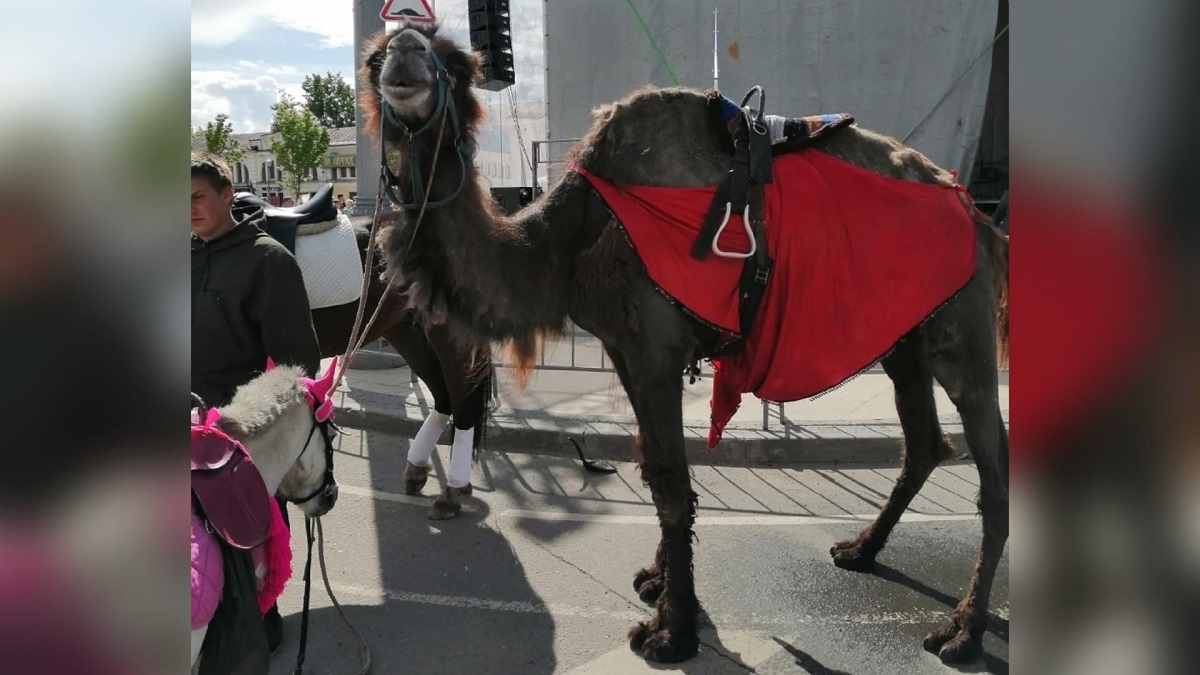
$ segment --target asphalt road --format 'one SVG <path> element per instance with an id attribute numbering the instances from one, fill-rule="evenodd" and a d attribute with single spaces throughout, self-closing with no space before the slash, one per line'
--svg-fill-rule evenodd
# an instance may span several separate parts
<path id="1" fill-rule="evenodd" d="M 786 468 L 693 467 L 700 500 L 695 562 L 698 595 L 706 613 L 700 655 L 673 667 L 644 663 L 629 651 L 625 635 L 631 625 L 650 616 L 632 589 L 632 574 L 651 560 L 659 537 L 648 490 L 638 482 L 633 463 L 619 463 L 617 475 L 585 475 L 573 458 L 485 451 L 474 471 L 475 496 L 457 520 L 428 522 L 424 511 L 442 482 L 450 448 L 441 445 L 425 496 L 404 497 L 401 480 L 406 440 L 352 429 L 340 440 L 336 466 L 342 497 L 323 522 L 329 579 L 346 615 L 367 641 L 374 673 L 691 673 L 956 673 L 920 647 L 923 636 L 955 606 L 969 577 L 982 533 L 973 502 L 978 481 L 973 465 L 962 463 L 940 466 L 897 528 L 873 576 L 835 569 L 827 552 L 832 543 L 854 535 L 879 509 L 898 470 L 843 466 Z M 337 614 L 323 588 L 316 559 L 305 673 L 356 673 L 360 665 L 356 639 Z M 1008 554 L 996 577 L 985 659 L 960 670 L 970 672 L 1008 672 Z M 272 673 L 291 673 L 295 663 L 302 596 L 303 536 L 299 522 L 293 523 L 296 576 L 279 602 L 285 618 L 285 642 L 273 661 Z"/>

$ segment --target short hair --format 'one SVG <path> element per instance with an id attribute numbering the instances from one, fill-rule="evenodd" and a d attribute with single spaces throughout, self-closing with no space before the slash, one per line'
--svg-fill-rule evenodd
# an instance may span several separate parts
<path id="1" fill-rule="evenodd" d="M 232 174 L 224 160 L 210 153 L 193 153 L 191 159 L 191 177 L 204 177 L 214 189 L 219 192 L 226 187 L 232 187 Z"/>

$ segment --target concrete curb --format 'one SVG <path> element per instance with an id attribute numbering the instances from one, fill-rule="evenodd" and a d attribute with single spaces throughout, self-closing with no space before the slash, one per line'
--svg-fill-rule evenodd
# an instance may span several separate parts
<path id="1" fill-rule="evenodd" d="M 899 463 L 901 447 L 898 422 L 883 422 L 870 424 L 789 426 L 786 430 L 728 429 L 720 444 L 710 452 L 706 450 L 707 428 L 685 423 L 685 442 L 689 461 L 694 464 L 744 466 L 777 466 L 823 464 L 852 464 L 895 465 Z M 572 437 L 582 444 L 587 458 L 627 461 L 636 459 L 632 444 L 637 425 L 632 422 L 578 418 L 549 420 L 497 413 L 486 431 L 485 449 L 568 457 L 575 457 L 576 453 L 568 439 Z M 424 419 L 347 406 L 336 408 L 337 422 L 348 427 L 410 437 L 420 428 Z M 944 424 L 957 448 L 966 448 L 961 431 L 950 424 Z"/>

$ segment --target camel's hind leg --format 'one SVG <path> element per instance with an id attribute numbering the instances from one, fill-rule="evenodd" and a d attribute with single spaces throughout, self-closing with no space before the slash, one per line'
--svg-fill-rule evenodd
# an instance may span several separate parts
<path id="1" fill-rule="evenodd" d="M 958 306 L 940 316 L 928 326 L 931 370 L 960 413 L 969 450 L 975 462 L 980 478 L 980 507 L 983 523 L 982 545 L 967 591 L 947 622 L 930 633 L 925 642 L 926 649 L 936 653 L 947 663 L 972 661 L 982 655 L 982 639 L 986 626 L 992 582 L 1008 536 L 1008 436 L 1000 412 L 995 329 L 993 305 L 986 300 L 991 289 L 974 281 L 958 299 Z"/>
<path id="2" fill-rule="evenodd" d="M 876 555 L 882 550 L 890 533 L 938 463 L 948 456 L 951 449 L 939 426 L 932 388 L 932 375 L 923 350 L 924 335 L 917 328 L 900 341 L 893 352 L 882 363 L 895 388 L 895 401 L 904 435 L 905 448 L 901 473 L 882 511 L 873 523 L 865 528 L 853 539 L 837 543 L 830 550 L 837 567 L 859 571 L 873 570 Z"/>

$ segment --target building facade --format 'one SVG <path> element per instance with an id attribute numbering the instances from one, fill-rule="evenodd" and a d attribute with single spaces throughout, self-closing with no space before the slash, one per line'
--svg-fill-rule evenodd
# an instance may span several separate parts
<path id="1" fill-rule="evenodd" d="M 488 188 L 532 186 L 531 142 L 546 139 L 546 119 L 541 102 L 511 102 L 501 93 L 478 90 L 477 94 L 487 113 L 476 135 L 476 150 L 473 161 Z M 296 198 L 291 194 L 286 194 L 283 177 L 271 149 L 272 134 L 268 132 L 232 133 L 233 138 L 245 152 L 245 157 L 232 168 L 235 191 L 253 192 L 274 204 L 282 204 L 285 198 Z M 322 161 L 308 169 L 301 184 L 300 203 L 328 183 L 334 183 L 334 196 L 349 200 L 357 197 L 357 163 L 355 127 L 329 129 L 330 147 Z M 193 139 L 193 150 L 203 149 L 203 139 Z"/>
<path id="2" fill-rule="evenodd" d="M 245 153 L 243 159 L 231 167 L 235 191 L 251 192 L 264 198 L 273 204 L 283 204 L 286 198 L 294 199 L 296 195 L 288 194 L 283 182 L 283 172 L 278 166 L 271 148 L 271 140 L 274 135 L 269 132 L 232 134 L 234 141 L 238 143 Z M 334 196 L 353 200 L 357 195 L 355 160 L 355 127 L 330 129 L 330 147 L 320 163 L 311 167 L 305 172 L 300 191 L 300 203 L 328 183 L 334 183 Z M 193 139 L 193 150 L 204 149 L 203 139 Z"/>

